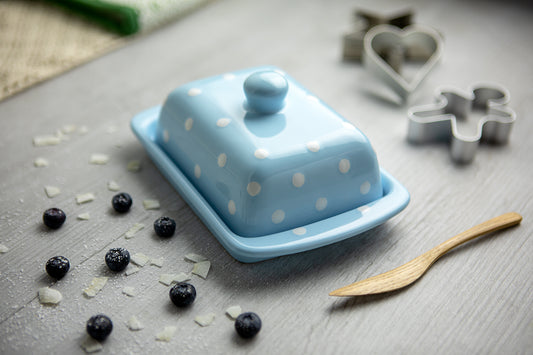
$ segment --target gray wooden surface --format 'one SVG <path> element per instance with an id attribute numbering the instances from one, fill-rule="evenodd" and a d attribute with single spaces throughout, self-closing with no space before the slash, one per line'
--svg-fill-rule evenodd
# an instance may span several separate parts
<path id="1" fill-rule="evenodd" d="M 481 146 L 473 164 L 461 168 L 451 163 L 447 146 L 437 145 L 414 147 L 406 143 L 406 108 L 387 101 L 388 92 L 359 65 L 341 61 L 341 36 L 349 27 L 355 3 L 350 1 L 227 0 L 215 2 L 179 22 L 134 41 L 130 45 L 0 103 L 0 187 L 0 242 L 10 249 L 0 256 L 0 354 L 58 353 L 67 354 L 84 353 L 79 345 L 85 336 L 85 321 L 97 312 L 111 316 L 116 326 L 104 346 L 104 353 L 120 354 L 173 353 L 291 353 L 304 354 L 377 353 L 442 354 L 459 353 L 533 354 L 532 204 L 533 98 L 532 8 L 514 1 L 413 1 L 417 22 L 437 27 L 445 36 L 445 58 L 412 99 L 411 104 L 430 103 L 435 87 L 444 84 L 465 88 L 479 80 L 500 83 L 511 91 L 511 106 L 519 115 L 507 147 Z M 198 78 L 262 64 L 277 64 L 362 130 L 370 138 L 382 166 L 406 186 L 412 197 L 406 210 L 379 227 L 351 239 L 316 250 L 254 264 L 242 264 L 233 260 L 159 173 L 129 129 L 129 120 L 138 112 L 161 103 L 171 89 Z M 335 300 L 327 292 L 399 265 L 473 225 L 508 211 L 520 212 L 525 218 L 520 226 L 465 245 L 439 260 L 421 280 L 404 290 L 385 295 Z M 192 252 L 207 256 L 213 265 L 206 281 L 194 275 L 191 282 L 198 288 L 198 298 L 191 308 L 179 311 L 169 303 L 168 288 L 157 281 L 161 273 L 189 272 L 193 266 L 182 258 Z M 131 252 L 166 258 L 163 267 L 146 266 L 132 276 L 107 272 L 103 259 L 107 249 L 123 245 Z M 239 339 L 224 312 L 227 307 L 236 304 L 263 317 L 263 329 L 252 342 Z M 59 146 L 33 147 L 32 137 L 60 129 L 66 125 L 88 126 L 86 135 L 75 131 Z M 134 206 L 127 215 L 114 215 L 109 204 L 114 192 L 107 190 L 107 181 L 114 180 L 134 198 Z M 60 254 L 70 258 L 72 269 L 62 281 L 53 283 L 43 270 L 47 258 Z M 47 231 L 41 224 L 42 212 L 53 205 L 66 210 L 68 222 L 58 231 Z M 167 241 L 156 237 L 150 226 L 162 214 L 177 219 L 179 233 Z M 50 285 L 64 295 L 57 307 L 40 306 L 37 297 L 37 288 Z M 110 276 L 108 283 L 94 299 L 86 299 L 81 292 L 95 276 Z M 390 13 L 402 7 L 395 1 L 362 1 L 362 7 Z M 155 335 L 169 324 L 179 327 L 170 343 L 155 341 Z M 203 328 L 192 321 L 196 315 L 215 312 L 215 323 Z M 128 331 L 124 322 L 134 314 L 146 325 L 140 332 Z M 91 153 L 109 154 L 111 161 L 103 166 L 87 164 Z M 122 234 L 137 222 L 148 225 L 132 239 L 125 240 Z M 97 199 L 81 206 L 75 203 L 76 194 L 93 191 Z M 140 158 L 143 169 L 135 174 L 126 170 L 128 161 Z M 61 194 L 51 199 L 44 194 L 44 185 L 60 186 Z M 144 210 L 142 200 L 159 199 L 161 210 Z M 51 162 L 46 168 L 33 167 L 34 158 L 45 157 Z M 132 298 L 121 293 L 124 286 L 135 287 L 139 295 Z M 82 222 L 75 217 L 88 211 L 92 219 Z"/>

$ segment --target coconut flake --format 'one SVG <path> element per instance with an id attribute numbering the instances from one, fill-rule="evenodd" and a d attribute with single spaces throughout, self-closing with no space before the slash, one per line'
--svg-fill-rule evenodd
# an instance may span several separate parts
<path id="1" fill-rule="evenodd" d="M 151 259 L 149 264 L 160 268 L 163 266 L 164 262 L 164 258 L 162 257 L 155 259 Z"/>
<path id="2" fill-rule="evenodd" d="M 131 172 L 138 172 L 141 168 L 141 161 L 139 160 L 131 160 L 133 161 L 129 161 L 127 165 L 127 170 Z"/>
<path id="3" fill-rule="evenodd" d="M 195 263 L 205 261 L 209 260 L 207 258 L 201 255 L 193 253 L 188 253 L 190 254 L 185 255 L 184 259 L 187 261 Z"/>
<path id="4" fill-rule="evenodd" d="M 242 313 L 242 309 L 240 306 L 236 305 L 235 306 L 231 306 L 227 308 L 225 312 L 231 319 L 235 319 Z"/>
<path id="5" fill-rule="evenodd" d="M 135 223 L 124 235 L 126 239 L 130 239 L 134 237 L 136 233 L 143 229 L 145 225 L 141 223 Z"/>
<path id="6" fill-rule="evenodd" d="M 77 204 L 81 204 L 93 201 L 95 199 L 95 195 L 92 193 L 82 193 L 84 194 L 80 194 L 76 195 L 76 200 Z"/>
<path id="7" fill-rule="evenodd" d="M 90 164 L 100 165 L 104 165 L 108 163 L 110 159 L 109 155 L 105 154 L 96 153 L 92 154 L 91 155 L 89 161 Z"/>
<path id="8" fill-rule="evenodd" d="M 9 249 L 6 245 L 2 244 L 0 244 L 0 253 L 3 253 L 1 254 L 8 252 L 9 250 Z"/>
<path id="9" fill-rule="evenodd" d="M 177 283 L 186 281 L 190 280 L 190 276 L 182 272 L 181 273 L 175 274 L 161 274 L 159 280 L 159 282 L 167 286 L 169 286 L 173 283 Z"/>
<path id="10" fill-rule="evenodd" d="M 128 266 L 125 272 L 125 275 L 128 276 L 129 276 L 136 273 L 140 270 L 140 268 L 135 266 Z"/>
<path id="11" fill-rule="evenodd" d="M 89 131 L 88 127 L 86 126 L 81 126 L 78 131 L 78 132 L 80 135 L 84 135 L 88 133 Z"/>
<path id="12" fill-rule="evenodd" d="M 203 327 L 210 326 L 208 325 L 212 324 L 215 318 L 215 314 L 213 313 L 208 313 L 208 314 L 196 316 L 194 319 L 195 322 L 199 325 Z"/>
<path id="13" fill-rule="evenodd" d="M 169 342 L 173 336 L 177 329 L 177 327 L 175 326 L 165 326 L 163 331 L 162 331 L 156 335 L 156 340 L 161 341 Z"/>
<path id="14" fill-rule="evenodd" d="M 39 300 L 41 304 L 58 304 L 62 299 L 62 295 L 59 291 L 47 287 L 43 287 L 38 290 L 38 294 Z"/>
<path id="15" fill-rule="evenodd" d="M 80 345 L 87 353 L 92 353 L 101 351 L 103 348 L 102 344 L 93 338 L 89 336 L 86 336 Z"/>
<path id="16" fill-rule="evenodd" d="M 47 167 L 49 165 L 49 161 L 47 159 L 40 157 L 37 158 L 33 161 L 35 167 Z"/>
<path id="17" fill-rule="evenodd" d="M 60 194 L 61 192 L 60 188 L 53 186 L 46 186 L 44 187 L 46 195 L 50 198 L 52 198 Z"/>
<path id="18" fill-rule="evenodd" d="M 61 141 L 61 137 L 60 137 L 56 135 L 38 135 L 40 136 L 35 136 L 33 139 L 33 143 L 35 147 L 47 146 L 52 145 L 58 145 Z"/>
<path id="19" fill-rule="evenodd" d="M 204 279 L 206 279 L 211 265 L 209 261 L 201 261 L 203 262 L 198 262 L 194 264 L 193 268 L 192 273 L 201 277 Z"/>
<path id="20" fill-rule="evenodd" d="M 89 220 L 90 218 L 90 214 L 88 213 L 82 213 L 77 216 L 77 219 L 82 220 Z"/>
<path id="21" fill-rule="evenodd" d="M 160 208 L 160 204 L 158 200 L 152 199 L 148 199 L 143 201 L 143 205 L 146 210 L 153 210 L 158 209 Z"/>
<path id="22" fill-rule="evenodd" d="M 142 253 L 136 253 L 131 256 L 130 260 L 137 265 L 141 267 L 145 266 L 150 260 L 150 258 Z"/>
<path id="23" fill-rule="evenodd" d="M 95 297 L 98 292 L 102 290 L 102 289 L 105 285 L 107 283 L 108 277 L 97 277 L 92 279 L 90 284 L 87 288 L 83 290 L 83 292 L 86 296 L 90 298 Z"/>
<path id="24" fill-rule="evenodd" d="M 67 125 L 65 125 L 61 128 L 61 132 L 65 134 L 69 134 L 75 132 L 77 127 L 75 125 L 71 124 Z"/>
<path id="25" fill-rule="evenodd" d="M 143 329 L 144 327 L 141 322 L 137 319 L 137 317 L 133 315 L 128 320 L 126 324 L 129 330 L 130 329 L 132 331 L 137 331 Z"/>
<path id="26" fill-rule="evenodd" d="M 134 287 L 126 286 L 125 286 L 122 291 L 122 293 L 126 295 L 131 297 L 135 297 L 137 294 L 137 293 Z"/>
<path id="27" fill-rule="evenodd" d="M 120 187 L 118 183 L 112 180 L 108 182 L 107 186 L 108 190 L 113 191 L 119 191 L 120 189 Z"/>

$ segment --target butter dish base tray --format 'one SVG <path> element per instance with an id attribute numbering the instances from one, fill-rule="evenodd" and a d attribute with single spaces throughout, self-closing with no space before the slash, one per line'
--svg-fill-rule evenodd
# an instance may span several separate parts
<path id="1" fill-rule="evenodd" d="M 141 112 L 134 117 L 131 122 L 131 128 L 155 164 L 164 176 L 188 204 L 227 251 L 232 256 L 239 261 L 246 263 L 250 263 L 301 252 L 321 247 L 355 236 L 371 229 L 383 223 L 403 210 L 408 204 L 410 197 L 406 189 L 393 177 L 387 172 L 380 168 L 380 172 L 383 189 L 383 196 L 376 200 L 364 205 L 328 218 L 295 228 L 275 233 L 254 237 L 246 237 L 238 235 L 231 230 L 175 163 L 158 144 L 156 139 L 157 129 L 161 106 L 156 106 Z"/>

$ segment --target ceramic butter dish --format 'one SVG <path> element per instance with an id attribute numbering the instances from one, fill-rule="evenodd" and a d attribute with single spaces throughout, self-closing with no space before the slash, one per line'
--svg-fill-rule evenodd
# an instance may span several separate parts
<path id="1" fill-rule="evenodd" d="M 381 223 L 404 208 L 410 199 L 407 191 L 395 180 L 380 168 L 374 151 L 369 141 L 361 132 L 278 68 L 272 67 L 260 67 L 200 80 L 181 86 L 170 93 L 162 107 L 157 107 L 137 115 L 132 121 L 132 127 L 156 164 L 227 250 L 238 260 L 252 262 L 319 247 L 357 234 Z"/>

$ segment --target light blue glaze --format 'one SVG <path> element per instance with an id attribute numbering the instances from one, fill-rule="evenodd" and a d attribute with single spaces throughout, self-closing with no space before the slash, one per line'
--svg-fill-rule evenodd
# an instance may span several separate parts
<path id="1" fill-rule="evenodd" d="M 238 235 L 244 237 L 258 237 L 290 230 L 335 216 L 380 199 L 384 193 L 376 156 L 368 140 L 361 132 L 279 69 L 272 67 L 260 67 L 189 83 L 174 90 L 168 97 L 160 113 L 156 136 L 156 141 L 229 228 Z"/>

